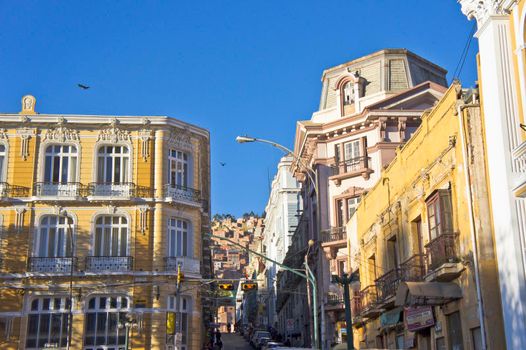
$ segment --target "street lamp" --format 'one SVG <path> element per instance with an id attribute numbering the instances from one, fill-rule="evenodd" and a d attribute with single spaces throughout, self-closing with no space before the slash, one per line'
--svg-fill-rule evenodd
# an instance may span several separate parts
<path id="1" fill-rule="evenodd" d="M 123 329 L 125 329 L 125 350 L 129 349 L 128 345 L 129 343 L 129 333 L 130 329 L 134 328 L 138 328 L 138 323 L 134 314 L 133 313 L 129 313 L 125 315 L 125 320 L 122 320 L 118 322 L 118 328 L 122 330 Z"/>
<path id="2" fill-rule="evenodd" d="M 306 171 L 307 176 L 311 183 L 315 193 L 317 207 L 316 208 L 316 227 L 318 234 L 321 234 L 320 196 L 319 191 L 318 173 L 311 167 L 306 164 L 288 148 L 276 142 L 247 136 L 236 136 L 236 142 L 241 143 L 259 142 L 269 144 L 274 147 L 279 149 L 288 155 L 292 156 L 297 163 L 303 167 Z M 307 278 L 313 285 L 313 302 L 314 336 L 316 347 L 320 349 L 320 345 L 318 341 L 317 308 L 317 286 L 316 279 L 309 266 L 306 258 L 305 262 L 307 273 Z M 322 333 L 321 331 L 322 344 L 324 344 L 324 339 L 325 331 L 324 333 L 325 323 L 324 318 L 325 318 L 323 301 L 320 306 L 321 308 L 321 319 Z M 314 245 L 314 241 L 310 240 L 309 243 L 309 248 Z"/>

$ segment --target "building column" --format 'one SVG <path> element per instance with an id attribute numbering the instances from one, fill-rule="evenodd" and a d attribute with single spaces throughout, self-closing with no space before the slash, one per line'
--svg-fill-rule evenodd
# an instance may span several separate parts
<path id="1" fill-rule="evenodd" d="M 526 348 L 526 285 L 523 248 L 524 236 L 522 218 L 526 217 L 522 200 L 515 197 L 513 191 L 519 170 L 518 165 L 512 156 L 512 152 L 520 143 L 517 95 L 515 80 L 516 74 L 512 59 L 512 50 L 509 17 L 498 5 L 496 1 L 480 1 L 460 0 L 462 11 L 469 18 L 476 18 L 478 26 L 476 36 L 479 40 L 480 56 L 480 77 L 482 84 L 482 104 L 484 115 L 483 119 L 485 131 L 486 151 L 494 235 L 498 264 L 504 324 L 508 349 Z"/>

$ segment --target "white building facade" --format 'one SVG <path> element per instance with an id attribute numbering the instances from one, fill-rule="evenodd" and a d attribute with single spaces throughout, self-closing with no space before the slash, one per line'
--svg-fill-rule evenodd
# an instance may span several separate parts
<path id="1" fill-rule="evenodd" d="M 277 172 L 271 186 L 271 191 L 267 205 L 265 209 L 266 215 L 264 221 L 263 242 L 264 250 L 269 258 L 280 263 L 283 263 L 287 250 L 291 243 L 291 238 L 298 224 L 298 220 L 302 207 L 302 202 L 300 193 L 301 187 L 300 183 L 295 179 L 290 171 L 290 167 L 293 161 L 293 157 L 287 156 L 281 159 L 277 167 Z M 265 299 L 266 299 L 267 325 L 277 328 L 276 301 L 277 294 L 276 285 L 276 276 L 280 268 L 274 263 L 267 261 L 265 274 L 267 287 Z"/>
<path id="2" fill-rule="evenodd" d="M 511 0 L 459 0 L 462 12 L 470 19 L 476 19 L 478 29 L 474 37 L 478 39 L 480 55 L 479 68 L 482 91 L 481 99 L 484 116 L 483 120 L 486 145 L 486 158 L 493 225 L 498 263 L 503 315 L 507 346 L 510 349 L 526 349 L 526 343 L 526 211 L 526 204 L 523 200 L 526 196 L 526 144 L 524 135 L 521 131 L 521 123 L 524 124 L 524 108 L 526 101 L 526 81 L 524 72 L 526 40 L 526 13 L 523 1 Z"/>

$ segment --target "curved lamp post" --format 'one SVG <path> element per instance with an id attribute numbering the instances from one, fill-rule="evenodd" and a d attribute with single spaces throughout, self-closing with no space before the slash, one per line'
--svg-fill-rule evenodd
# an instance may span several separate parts
<path id="1" fill-rule="evenodd" d="M 312 168 L 303 162 L 300 158 L 296 156 L 292 150 L 276 142 L 268 140 L 246 136 L 236 136 L 236 142 L 241 143 L 248 143 L 257 142 L 269 144 L 274 147 L 293 157 L 298 164 L 305 168 L 308 177 L 314 189 L 316 198 L 317 206 L 316 211 L 317 231 L 320 232 L 320 201 L 317 172 Z M 309 266 L 308 261 L 308 256 L 311 248 L 314 244 L 314 240 L 309 240 L 309 245 L 304 264 L 307 272 L 306 276 L 301 276 L 307 279 L 312 285 L 313 293 L 313 300 L 312 305 L 313 309 L 314 335 L 314 342 L 317 349 L 321 348 L 319 343 L 318 330 L 317 299 L 317 283 L 316 278 Z M 323 302 L 321 305 L 322 326 L 323 328 L 324 309 Z M 281 264 L 276 264 L 290 271 L 291 269 Z M 322 342 L 323 344 L 324 333 L 322 330 Z M 265 257 L 269 261 L 273 262 L 273 261 Z"/>

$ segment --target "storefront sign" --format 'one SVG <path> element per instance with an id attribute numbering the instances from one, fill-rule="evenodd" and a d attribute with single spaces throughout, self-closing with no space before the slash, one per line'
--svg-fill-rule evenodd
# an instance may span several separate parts
<path id="1" fill-rule="evenodd" d="M 405 321 L 408 330 L 414 332 L 414 331 L 430 327 L 435 324 L 434 320 L 433 313 L 431 306 L 425 306 L 423 307 L 412 307 L 404 308 L 404 313 Z"/>

